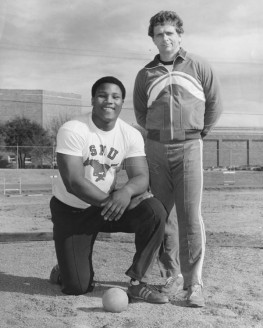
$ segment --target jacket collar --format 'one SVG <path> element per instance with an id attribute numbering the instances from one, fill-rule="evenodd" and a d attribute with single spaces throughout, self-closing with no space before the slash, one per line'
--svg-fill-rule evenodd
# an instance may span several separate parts
<path id="1" fill-rule="evenodd" d="M 153 61 L 146 65 L 145 68 L 151 68 L 162 65 L 160 61 L 160 54 L 159 54 L 154 57 Z M 184 61 L 186 58 L 186 51 L 182 48 L 180 48 L 174 60 L 174 61 L 179 57 L 181 57 Z"/>

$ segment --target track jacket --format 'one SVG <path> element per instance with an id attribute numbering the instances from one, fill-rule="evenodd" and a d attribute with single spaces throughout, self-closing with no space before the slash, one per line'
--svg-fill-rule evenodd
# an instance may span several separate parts
<path id="1" fill-rule="evenodd" d="M 195 55 L 188 53 L 181 48 L 176 57 L 173 64 L 173 70 L 169 71 L 159 60 L 159 55 L 155 56 L 154 60 L 141 69 L 136 78 L 133 97 L 135 114 L 138 124 L 148 131 L 148 138 L 159 141 L 163 143 L 175 141 L 179 141 L 202 138 L 209 132 L 216 122 L 222 111 L 222 105 L 218 81 L 209 65 L 206 61 Z"/>

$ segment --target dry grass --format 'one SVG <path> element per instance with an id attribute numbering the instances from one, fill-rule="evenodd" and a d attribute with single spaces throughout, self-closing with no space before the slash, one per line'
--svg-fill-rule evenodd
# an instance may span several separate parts
<path id="1" fill-rule="evenodd" d="M 234 183 L 228 185 L 224 185 L 224 179 L 225 177 L 223 171 L 204 171 L 204 188 L 225 188 L 229 187 L 236 188 L 263 188 L 263 171 L 236 171 L 233 177 Z M 56 176 L 58 173 L 58 169 L 0 169 L 0 185 L 2 185 L 4 178 L 12 180 L 20 177 L 23 185 L 28 185 L 34 184 L 41 185 L 52 185 L 51 176 Z M 125 181 L 126 177 L 125 171 L 121 171 L 119 174 L 119 182 Z"/>
<path id="2" fill-rule="evenodd" d="M 134 253 L 133 235 L 115 234 L 107 241 L 96 241 L 94 252 L 94 264 L 97 286 L 91 294 L 80 296 L 66 296 L 61 293 L 59 286 L 51 285 L 48 280 L 50 271 L 56 260 L 53 241 L 2 243 L 0 249 L 0 300 L 2 305 L 0 308 L 1 328 L 17 327 L 30 328 L 154 328 L 226 328 L 263 328 L 263 291 L 262 278 L 263 258 L 262 254 L 263 240 L 263 198 L 261 189 L 214 189 L 204 190 L 203 213 L 207 234 L 207 248 L 203 272 L 205 287 L 206 307 L 201 309 L 186 309 L 184 300 L 172 299 L 171 303 L 159 306 L 145 303 L 130 303 L 127 311 L 117 314 L 105 312 L 102 307 L 101 297 L 104 291 L 113 286 L 126 289 L 128 280 L 124 273 L 130 264 Z M 39 197 L 5 197 L 1 194 L 0 229 L 7 232 L 17 231 L 24 232 L 52 231 L 49 207 L 50 193 Z M 25 176 L 31 183 L 49 178 L 51 170 L 24 170 Z M 155 264 L 150 281 L 157 285 L 164 283 Z"/>

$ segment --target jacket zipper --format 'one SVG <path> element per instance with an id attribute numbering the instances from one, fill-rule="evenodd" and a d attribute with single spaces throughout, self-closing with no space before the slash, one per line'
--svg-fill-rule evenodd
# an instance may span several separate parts
<path id="1" fill-rule="evenodd" d="M 170 71 L 169 72 L 169 80 L 170 84 L 169 82 L 170 94 L 170 105 L 169 103 L 170 107 L 169 109 L 170 111 L 170 126 L 171 140 L 175 139 L 174 138 L 173 123 L 173 118 L 172 101 L 172 75 Z"/>
<path id="2" fill-rule="evenodd" d="M 172 75 L 170 71 L 164 66 L 166 65 L 161 64 L 167 71 L 169 75 L 169 80 L 170 96 L 170 101 L 169 105 L 170 117 L 170 131 L 171 139 L 172 141 L 174 137 L 173 124 L 173 118 L 172 101 Z M 156 65 L 154 68 L 159 66 L 160 65 Z"/>

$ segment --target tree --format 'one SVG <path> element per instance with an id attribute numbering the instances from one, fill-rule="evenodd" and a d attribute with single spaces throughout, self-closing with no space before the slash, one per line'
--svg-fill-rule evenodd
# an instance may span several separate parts
<path id="1" fill-rule="evenodd" d="M 17 155 L 18 164 L 19 168 L 25 168 L 25 159 L 33 155 L 41 159 L 48 152 L 52 149 L 52 141 L 48 133 L 41 125 L 26 118 L 17 117 L 12 120 L 7 122 L 3 127 L 3 133 L 2 131 L 3 138 L 8 150 Z"/>
<path id="2" fill-rule="evenodd" d="M 51 137 L 53 138 L 55 144 L 57 134 L 60 127 L 66 122 L 74 118 L 75 116 L 76 115 L 71 115 L 68 113 L 61 114 L 61 113 L 57 116 L 52 118 L 49 122 L 46 127 Z"/>
<path id="3" fill-rule="evenodd" d="M 4 137 L 3 133 L 4 129 L 4 125 L 0 122 L 0 146 L 4 146 L 5 142 L 4 144 Z"/>
<path id="4" fill-rule="evenodd" d="M 0 156 L 0 168 L 10 168 L 11 165 L 5 157 L 4 159 L 4 155 L 3 157 L 1 153 Z"/>

